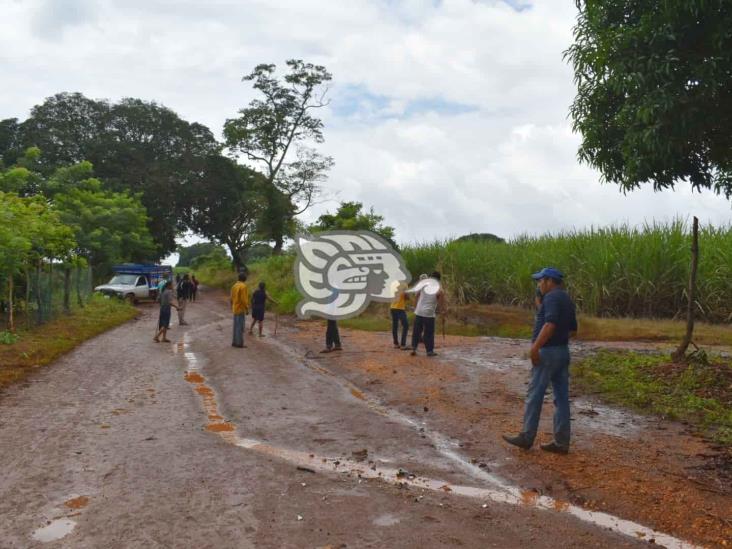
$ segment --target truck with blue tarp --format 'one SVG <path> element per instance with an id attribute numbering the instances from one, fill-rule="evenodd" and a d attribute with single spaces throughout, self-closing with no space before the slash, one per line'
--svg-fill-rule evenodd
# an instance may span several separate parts
<path id="1" fill-rule="evenodd" d="M 113 278 L 106 284 L 95 287 L 95 291 L 99 292 L 107 296 L 119 297 L 133 303 L 143 299 L 157 299 L 157 288 L 160 281 L 167 276 L 168 280 L 172 280 L 173 276 L 172 267 L 168 265 L 146 264 L 138 264 L 129 263 L 113 266 Z"/>

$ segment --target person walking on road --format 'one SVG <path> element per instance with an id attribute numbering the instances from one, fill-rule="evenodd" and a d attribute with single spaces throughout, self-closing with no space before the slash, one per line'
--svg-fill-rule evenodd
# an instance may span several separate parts
<path id="1" fill-rule="evenodd" d="M 184 326 L 189 324 L 185 320 L 185 314 L 188 302 L 192 299 L 194 288 L 193 284 L 190 279 L 189 275 L 186 272 L 177 287 L 178 311 L 178 315 L 179 325 Z"/>
<path id="2" fill-rule="evenodd" d="M 232 346 L 240 348 L 245 348 L 244 339 L 245 321 L 246 315 L 249 310 L 249 296 L 247 286 L 245 282 L 247 277 L 244 273 L 239 273 L 238 280 L 232 287 L 230 300 L 232 308 L 233 318 L 233 333 Z"/>
<path id="3" fill-rule="evenodd" d="M 407 287 L 400 287 L 395 298 L 391 304 L 390 311 L 392 322 L 392 332 L 394 348 L 409 349 L 406 344 L 409 325 L 406 310 L 408 301 L 408 297 L 405 291 Z M 401 323 L 401 339 L 398 338 L 399 326 Z"/>
<path id="4" fill-rule="evenodd" d="M 553 422 L 554 439 L 551 443 L 541 445 L 541 449 L 550 452 L 562 454 L 568 454 L 570 443 L 569 368 L 570 362 L 569 343 L 570 335 L 577 330 L 575 306 L 563 286 L 564 273 L 554 268 L 548 267 L 532 275 L 542 295 L 542 300 L 536 317 L 532 340 L 531 355 L 532 370 L 530 383 L 527 392 L 522 431 L 516 436 L 502 435 L 506 442 L 524 449 L 531 448 L 537 433 L 544 396 L 549 384 L 552 385 L 555 409 Z"/>
<path id="5" fill-rule="evenodd" d="M 418 346 L 421 340 L 424 343 L 427 354 L 430 357 L 438 355 L 434 352 L 435 318 L 439 308 L 440 313 L 444 313 L 444 292 L 440 284 L 441 274 L 435 270 L 426 280 L 418 282 L 418 285 L 427 280 L 428 285 L 422 287 L 418 294 L 417 301 L 415 308 L 415 319 L 412 336 L 412 350 L 411 355 L 416 355 Z"/>
<path id="6" fill-rule="evenodd" d="M 193 290 L 192 301 L 196 301 L 199 282 L 195 276 L 196 275 L 191 275 L 191 281 L 193 284 Z"/>
<path id="7" fill-rule="evenodd" d="M 253 336 L 253 330 L 258 321 L 259 323 L 259 337 L 264 337 L 262 332 L 266 301 L 269 300 L 278 305 L 278 302 L 271 297 L 266 291 L 265 286 L 266 288 L 265 282 L 260 282 L 257 290 L 254 291 L 252 297 L 252 317 L 253 319 L 248 333 Z"/>
<path id="8" fill-rule="evenodd" d="M 170 325 L 171 311 L 171 307 L 175 307 L 177 310 L 177 306 L 173 304 L 173 296 L 172 283 L 168 280 L 162 288 L 162 292 L 160 295 L 160 309 L 158 327 L 158 331 L 153 339 L 157 343 L 161 341 L 166 342 L 171 342 L 167 337 L 167 331 Z"/>

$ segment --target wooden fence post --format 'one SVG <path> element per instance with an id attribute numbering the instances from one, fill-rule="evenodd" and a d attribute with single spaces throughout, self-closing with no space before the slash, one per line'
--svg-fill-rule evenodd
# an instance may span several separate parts
<path id="1" fill-rule="evenodd" d="M 689 345 L 692 343 L 692 339 L 694 326 L 694 317 L 696 286 L 696 280 L 699 254 L 698 235 L 698 217 L 693 217 L 693 224 L 691 254 L 691 270 L 689 279 L 687 313 L 687 322 L 686 333 L 679 346 L 672 355 L 673 361 L 680 361 L 684 359 Z"/>

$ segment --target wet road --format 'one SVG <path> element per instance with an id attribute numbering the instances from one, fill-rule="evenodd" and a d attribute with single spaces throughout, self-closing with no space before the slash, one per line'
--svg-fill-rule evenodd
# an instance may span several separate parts
<path id="1" fill-rule="evenodd" d="M 4 474 L 0 480 L 0 547 L 444 547 L 635 547 L 645 543 L 611 531 L 597 523 L 664 541 L 663 536 L 640 527 L 528 492 L 471 464 L 451 435 L 404 411 L 390 407 L 329 368 L 326 362 L 305 359 L 306 348 L 293 337 L 295 328 L 281 325 L 277 337 L 247 338 L 248 349 L 230 347 L 231 322 L 225 302 L 214 293 L 187 308 L 190 326 L 171 329 L 172 344 L 152 343 L 156 311 L 146 305 L 139 319 L 86 343 L 53 365 L 0 395 L 0 445 Z"/>

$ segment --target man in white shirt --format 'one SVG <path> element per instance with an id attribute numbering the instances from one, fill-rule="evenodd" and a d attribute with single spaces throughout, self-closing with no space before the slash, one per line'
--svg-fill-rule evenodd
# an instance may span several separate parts
<path id="1" fill-rule="evenodd" d="M 412 293 L 418 292 L 417 303 L 415 307 L 415 319 L 412 337 L 412 350 L 411 355 L 416 355 L 417 348 L 420 341 L 423 341 L 427 352 L 427 356 L 436 356 L 434 349 L 435 319 L 437 312 L 444 313 L 444 292 L 440 284 L 441 273 L 435 271 L 426 280 L 421 280 L 416 286 L 407 292 Z"/>

